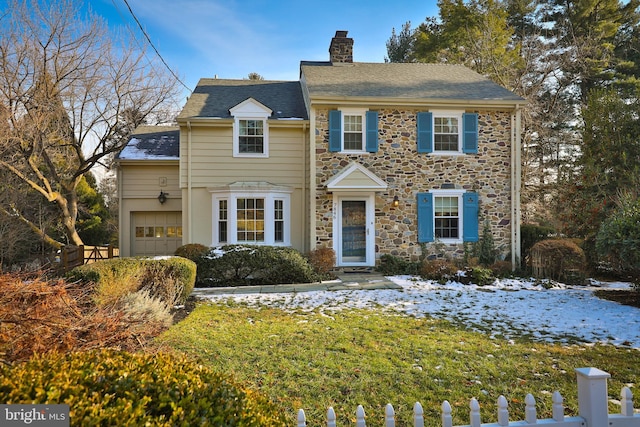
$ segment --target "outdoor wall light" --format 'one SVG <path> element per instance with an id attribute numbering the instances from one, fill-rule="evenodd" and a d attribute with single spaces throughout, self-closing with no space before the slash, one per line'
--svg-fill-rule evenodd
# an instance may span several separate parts
<path id="1" fill-rule="evenodd" d="M 399 199 L 397 195 L 395 195 L 391 204 L 392 209 L 393 208 L 397 208 L 399 205 Z"/>
<path id="2" fill-rule="evenodd" d="M 161 191 L 158 197 L 157 197 L 159 202 L 162 204 L 164 204 L 167 200 L 167 196 L 170 194 L 163 192 L 161 189 Z"/>

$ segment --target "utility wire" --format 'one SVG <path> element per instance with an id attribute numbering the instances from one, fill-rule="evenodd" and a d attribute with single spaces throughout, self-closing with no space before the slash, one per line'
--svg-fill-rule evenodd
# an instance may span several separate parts
<path id="1" fill-rule="evenodd" d="M 167 63 L 155 46 L 135 14 L 132 9 L 127 0 L 123 0 L 133 18 L 150 45 L 162 62 L 167 69 L 180 84 L 185 88 L 191 92 L 191 90 L 176 74 Z"/>

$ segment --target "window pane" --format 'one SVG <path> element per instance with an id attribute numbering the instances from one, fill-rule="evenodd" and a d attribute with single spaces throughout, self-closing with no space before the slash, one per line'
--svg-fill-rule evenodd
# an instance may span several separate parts
<path id="1" fill-rule="evenodd" d="M 363 150 L 363 137 L 362 116 L 356 116 L 344 115 L 344 129 L 343 142 L 344 150 Z"/>
<path id="2" fill-rule="evenodd" d="M 140 238 L 144 237 L 144 227 L 135 227 L 135 236 L 136 238 Z"/>
<path id="3" fill-rule="evenodd" d="M 145 235 L 145 237 L 152 238 L 155 236 L 154 229 L 154 227 L 146 227 L 145 230 L 146 230 Z"/>
<path id="4" fill-rule="evenodd" d="M 434 117 L 434 149 L 437 151 L 458 151 L 459 147 L 458 143 L 459 139 L 458 133 L 459 131 L 458 117 Z"/>
<path id="5" fill-rule="evenodd" d="M 156 238 L 160 238 L 165 237 L 164 228 L 165 227 L 155 227 L 155 236 Z"/>
<path id="6" fill-rule="evenodd" d="M 264 242 L 264 199 L 247 199 L 237 199 L 237 238 L 238 242 Z"/>
<path id="7" fill-rule="evenodd" d="M 284 242 L 284 217 L 283 200 L 274 200 L 274 240 L 277 242 Z"/>
<path id="8" fill-rule="evenodd" d="M 167 237 L 170 238 L 175 238 L 176 236 L 176 227 L 170 226 L 168 226 L 167 229 Z"/>
<path id="9" fill-rule="evenodd" d="M 435 235 L 439 238 L 448 238 L 455 239 L 459 238 L 459 213 L 458 206 L 459 198 L 455 196 L 446 196 L 444 197 L 434 197 L 434 204 L 435 226 Z"/>
<path id="10" fill-rule="evenodd" d="M 239 120 L 239 153 L 245 153 L 260 154 L 264 153 L 264 130 L 263 128 L 264 124 L 262 120 Z"/>

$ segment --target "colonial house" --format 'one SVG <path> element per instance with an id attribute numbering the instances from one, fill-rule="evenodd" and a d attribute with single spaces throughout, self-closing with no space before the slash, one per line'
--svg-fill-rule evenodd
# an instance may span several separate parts
<path id="1" fill-rule="evenodd" d="M 519 256 L 520 194 L 520 110 L 525 100 L 462 65 L 412 63 L 353 63 L 353 39 L 338 30 L 331 42 L 328 62 L 301 62 L 299 81 L 201 79 L 177 119 L 178 128 L 141 128 L 118 157 L 120 208 L 120 248 L 122 256 L 169 254 L 180 244 L 199 243 L 209 246 L 239 243 L 291 246 L 303 252 L 322 247 L 334 248 L 338 267 L 373 266 L 384 253 L 415 260 L 426 253 L 444 252 L 461 257 L 466 242 L 477 242 L 487 226 L 501 255 L 514 263 Z"/>

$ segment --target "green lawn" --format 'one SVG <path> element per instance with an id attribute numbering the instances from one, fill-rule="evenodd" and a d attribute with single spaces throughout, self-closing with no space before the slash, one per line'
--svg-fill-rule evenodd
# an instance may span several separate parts
<path id="1" fill-rule="evenodd" d="M 511 420 L 524 419 L 524 398 L 528 392 L 536 398 L 539 418 L 551 417 L 551 394 L 557 390 L 564 396 L 567 416 L 577 415 L 577 392 L 575 368 L 592 366 L 610 372 L 609 395 L 617 399 L 623 385 L 640 381 L 639 351 L 611 346 L 551 345 L 521 340 L 514 343 L 490 338 L 483 334 L 466 331 L 440 320 L 420 319 L 369 310 L 343 311 L 330 316 L 316 312 L 297 311 L 293 314 L 277 309 L 265 308 L 258 310 L 237 305 L 199 303 L 191 314 L 159 338 L 162 344 L 191 355 L 210 367 L 233 375 L 248 386 L 265 394 L 285 411 L 293 427 L 298 407 L 306 410 L 308 427 L 326 425 L 326 409 L 333 405 L 340 425 L 351 425 L 355 418 L 356 405 L 363 404 L 369 426 L 383 426 L 384 405 L 391 403 L 395 409 L 398 426 L 411 426 L 412 408 L 417 400 L 423 405 L 427 425 L 439 425 L 441 401 L 448 400 L 453 408 L 454 425 L 469 424 L 469 398 L 476 397 L 480 402 L 483 422 L 496 422 L 497 398 L 503 394 L 508 400 Z M 612 413 L 620 410 L 611 404 Z"/>

